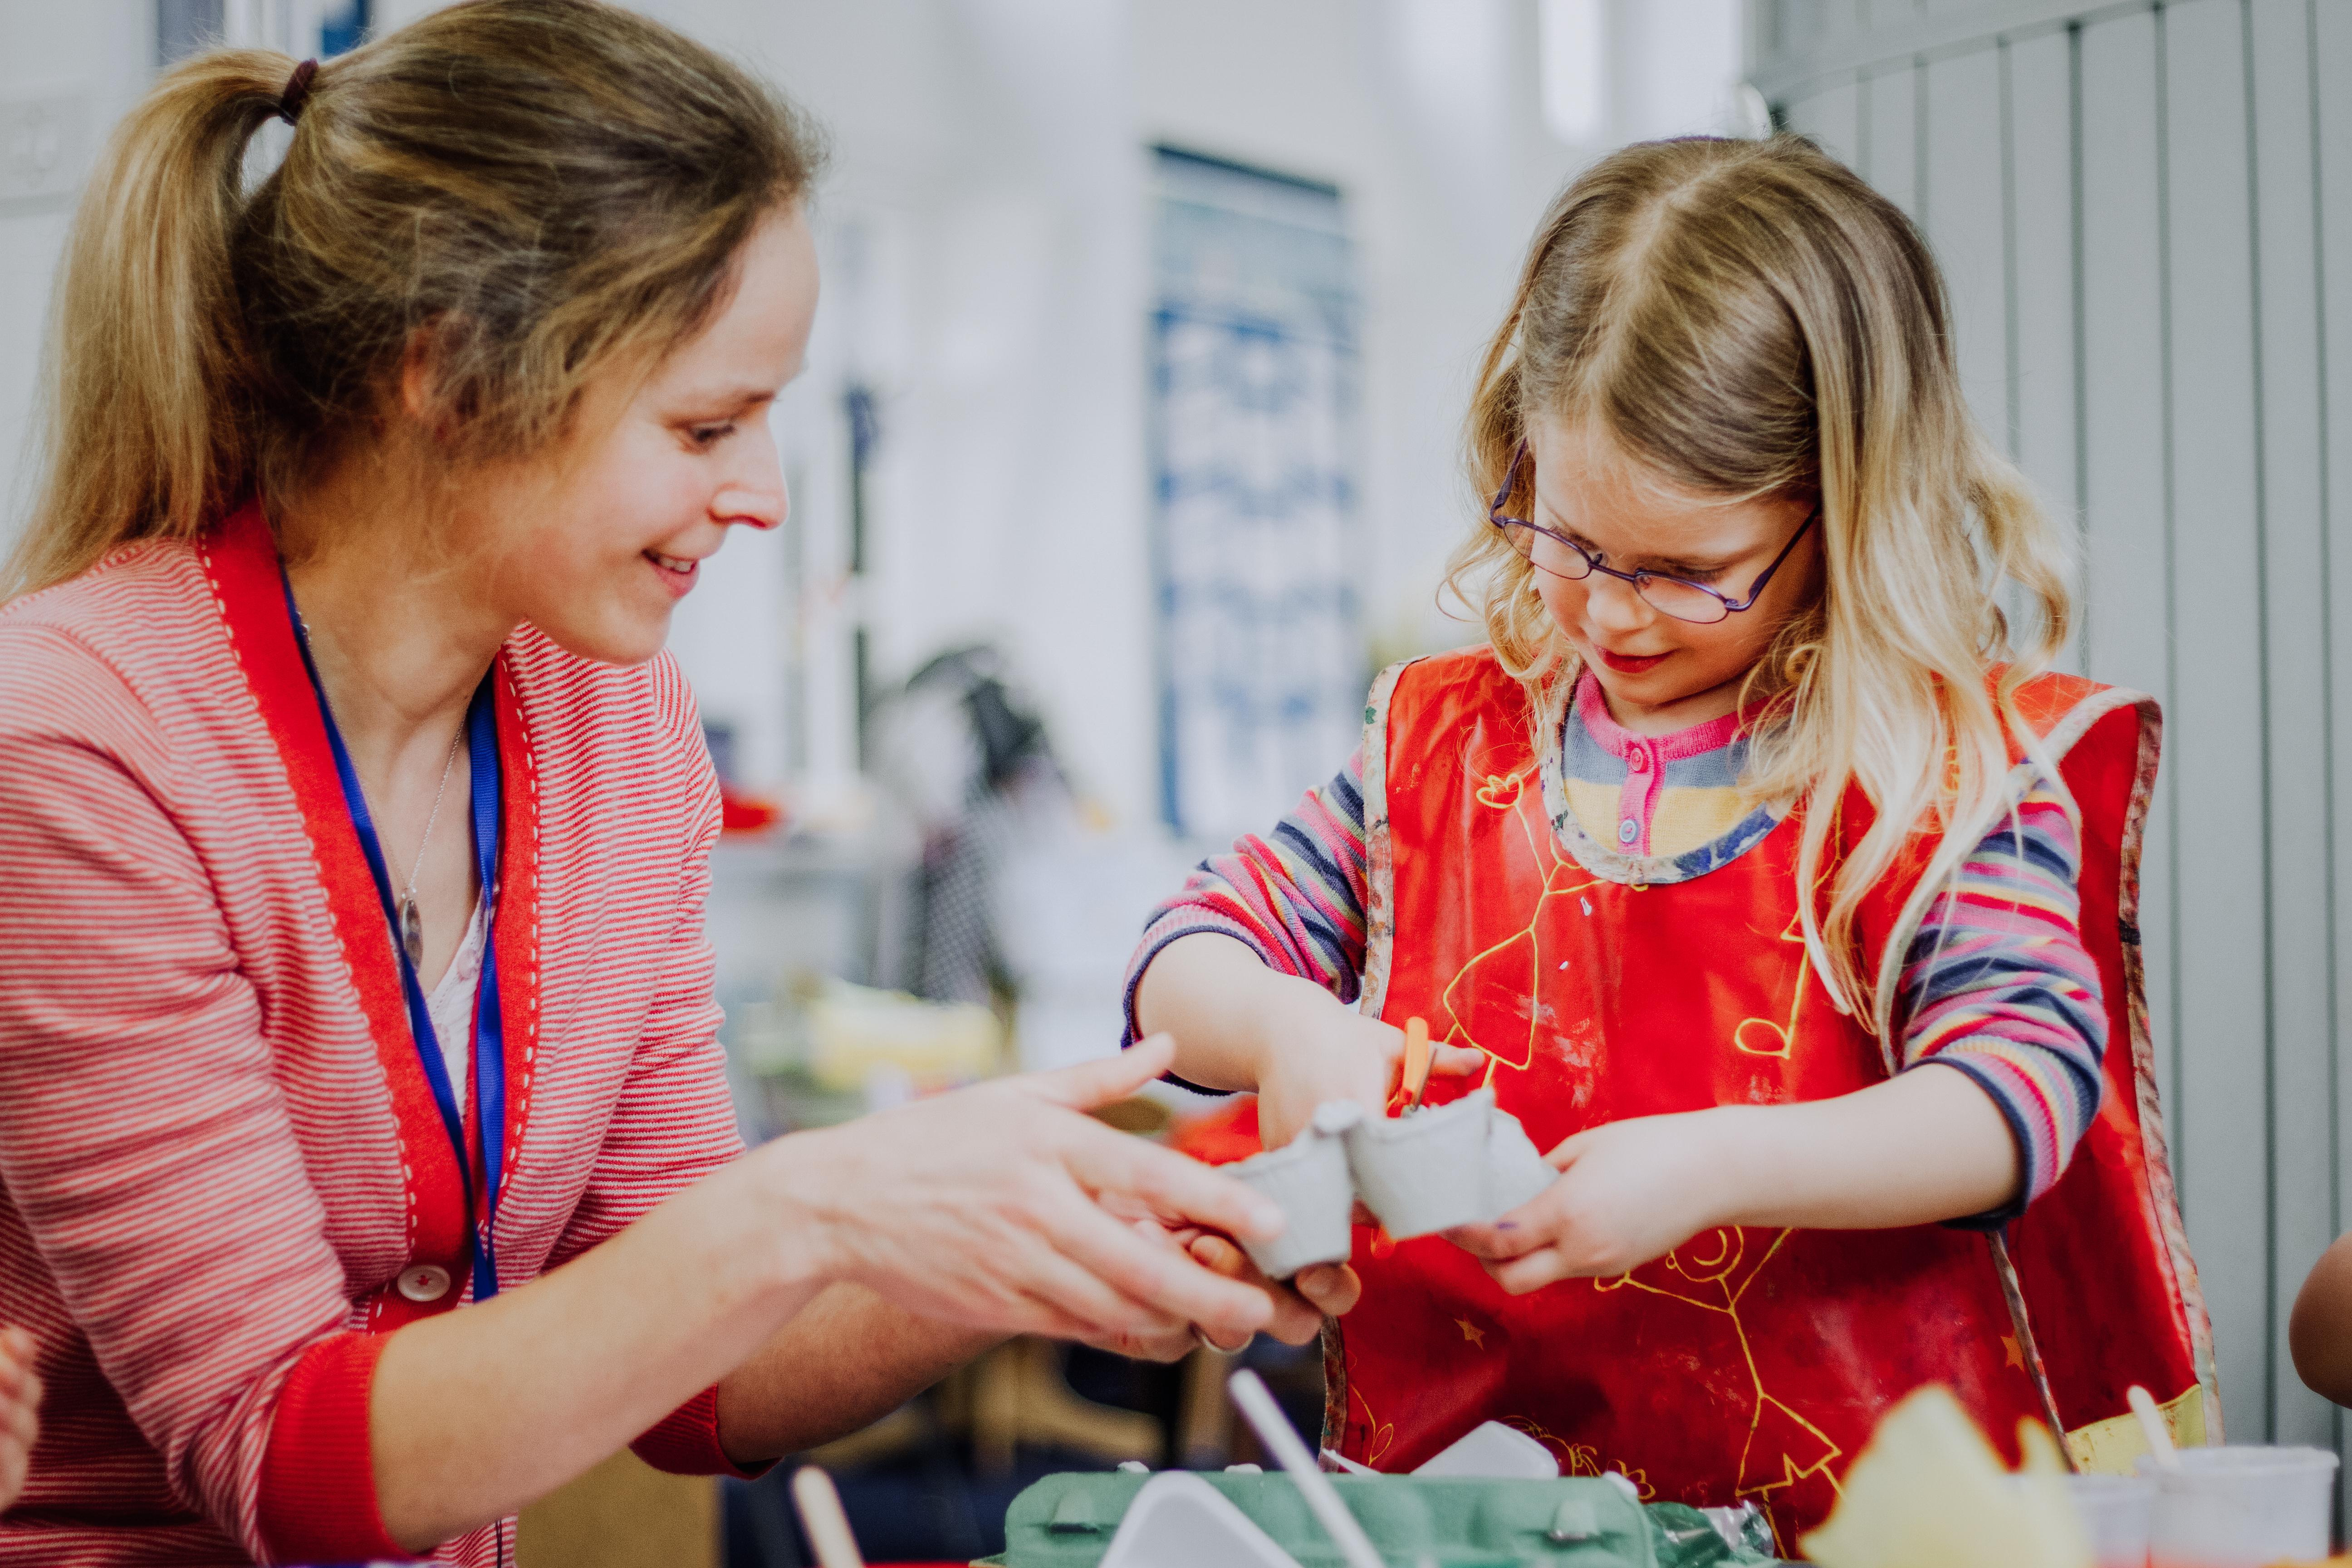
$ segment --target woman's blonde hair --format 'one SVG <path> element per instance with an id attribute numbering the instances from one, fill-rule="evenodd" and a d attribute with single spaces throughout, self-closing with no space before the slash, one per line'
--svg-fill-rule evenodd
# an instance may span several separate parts
<path id="1" fill-rule="evenodd" d="M 248 493 L 282 494 L 352 441 L 377 432 L 412 349 L 429 349 L 433 459 L 443 471 L 540 450 L 562 432 L 590 378 L 614 364 L 651 363 L 722 306 L 741 245 L 764 216 L 802 197 L 822 156 L 811 128 L 775 91 L 676 31 L 596 0 L 469 0 L 315 68 L 280 165 L 248 194 L 241 173 L 254 132 L 283 110 L 295 60 L 259 49 L 210 51 L 171 69 L 116 130 L 76 215 L 57 290 L 47 354 L 45 483 L 0 595 L 58 583 L 134 539 L 194 536 Z"/>
<path id="2" fill-rule="evenodd" d="M 1924 239 L 1902 212 L 1807 140 L 1779 135 L 1764 142 L 1687 139 L 1629 146 L 1590 167 L 1556 201 L 1538 231 L 1510 310 L 1485 355 L 1467 429 L 1470 478 L 1488 496 L 1501 486 L 1531 419 L 1578 426 L 1675 488 L 1727 499 L 1783 498 L 1819 507 L 1824 591 L 1790 621 L 1748 678 L 1742 699 L 1764 705 L 1742 786 L 1757 800 L 1805 802 L 1798 868 L 1807 947 L 1833 1002 L 1884 1029 L 1897 964 L 1864 977 L 1853 930 L 1859 905 L 1917 830 L 1942 831 L 1923 886 L 1940 886 L 2011 805 L 2011 735 L 2056 780 L 2012 698 L 2063 647 L 2072 614 L 2062 542 L 2021 475 L 1989 445 L 1968 412 L 1956 371 L 1942 281 Z M 1576 675 L 1575 660 L 1538 599 L 1534 566 L 1483 520 L 1452 561 L 1450 582 L 1482 615 L 1497 657 L 1527 687 L 1543 735 L 1554 733 Z M 1875 810 L 1870 828 L 1833 867 L 1837 805 L 1855 784 Z M 2013 584 L 2032 636 L 2014 649 L 2000 595 Z M 1515 500 L 1529 502 L 1533 477 L 1522 467 Z"/>

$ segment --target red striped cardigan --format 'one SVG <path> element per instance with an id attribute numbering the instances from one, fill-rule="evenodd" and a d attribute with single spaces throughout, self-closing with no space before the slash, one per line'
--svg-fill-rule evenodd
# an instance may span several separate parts
<path id="1" fill-rule="evenodd" d="M 370 1377 L 386 1330 L 457 1305 L 468 1272 L 460 1176 L 408 1033 L 388 931 L 341 795 L 317 702 L 297 655 L 268 529 L 250 505 L 199 544 L 134 544 L 69 582 L 0 607 L 0 1318 L 37 1335 L 48 1398 L 26 1491 L 0 1523 L 0 1564 L 305 1562 L 395 1556 L 374 1500 L 367 1427 Z M 497 934 L 509 1091 L 506 1161 L 494 1237 L 502 1285 L 520 1283 L 591 1247 L 740 1152 L 717 1037 L 713 959 L 700 926 L 719 804 L 689 690 L 667 658 L 628 671 L 578 659 L 525 626 L 499 655 L 496 706 L 506 795 Z M 650 1462 L 688 1472 L 725 1470 L 709 1390 L 637 1442 Z M 426 1305 L 404 1299 L 394 1279 L 417 1264 L 439 1265 L 460 1285 Z M 435 1561 L 488 1564 L 509 1523 L 446 1545 Z"/>

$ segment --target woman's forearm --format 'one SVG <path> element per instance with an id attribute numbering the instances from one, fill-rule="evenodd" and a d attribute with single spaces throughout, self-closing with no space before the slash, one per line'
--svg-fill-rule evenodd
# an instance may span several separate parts
<path id="1" fill-rule="evenodd" d="M 483 1303 L 407 1326 L 391 1335 L 374 1373 L 370 1426 L 380 1509 L 388 1534 L 419 1551 L 520 1508 L 593 1466 L 742 1362 L 825 1286 L 830 1268 L 821 1226 L 793 1208 L 786 1173 L 806 1152 L 793 1139 L 763 1150 L 670 1201 L 563 1268 Z"/>
<path id="2" fill-rule="evenodd" d="M 1720 1223 L 1770 1227 L 1868 1229 L 1929 1224 L 1989 1212 L 2014 1199 L 2022 1175 L 2016 1142 L 2007 1121 L 1988 1093 L 1963 1072 L 1924 1065 L 1881 1084 L 1830 1100 L 1781 1105 L 1726 1107 L 1704 1114 L 1722 1119 L 1723 1147 L 1730 1158 Z"/>
<path id="3" fill-rule="evenodd" d="M 1001 1341 L 1003 1336 L 917 1317 L 861 1285 L 837 1282 L 825 1289 L 773 1335 L 755 1354 L 719 1381 L 718 1402 L 722 1447 L 738 1464 L 754 1464 L 812 1447 L 861 1429 Z"/>
<path id="4" fill-rule="evenodd" d="M 1271 1324 L 1278 1305 L 1260 1284 L 1225 1277 L 1132 1221 L 1151 1215 L 1167 1229 L 1199 1229 L 1255 1240 L 1279 1233 L 1282 1215 L 1268 1200 L 1175 1152 L 1112 1131 L 1082 1112 L 1129 1094 L 1169 1068 L 1168 1043 L 1149 1040 L 1118 1058 L 927 1098 L 849 1126 L 793 1134 L 760 1147 L 553 1273 L 481 1304 L 394 1332 L 376 1367 L 370 1417 L 379 1505 L 388 1532 L 419 1549 L 509 1512 L 582 1472 L 751 1358 L 830 1282 L 854 1282 L 926 1317 L 976 1331 L 1087 1338 L 1181 1332 L 1187 1323 L 1230 1340 Z M 870 1404 L 966 1347 L 910 1330 L 879 1378 L 835 1391 Z M 741 1404 L 761 1379 L 737 1382 L 737 1438 L 750 1450 L 793 1440 L 781 1417 Z"/>
<path id="5" fill-rule="evenodd" d="M 1168 1032 L 1176 1039 L 1175 1073 L 1191 1081 L 1213 1089 L 1256 1090 L 1270 1042 L 1278 1037 L 1286 1020 L 1346 1010 L 1344 1005 L 1315 982 L 1271 970 L 1245 943 L 1216 932 L 1199 931 L 1176 939 L 1154 956 L 1137 990 L 1136 1020 L 1145 1035 Z"/>

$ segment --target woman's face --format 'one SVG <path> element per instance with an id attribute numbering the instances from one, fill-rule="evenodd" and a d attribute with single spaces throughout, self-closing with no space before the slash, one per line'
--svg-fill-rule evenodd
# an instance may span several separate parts
<path id="1" fill-rule="evenodd" d="M 819 289 L 815 255 L 803 215 L 796 205 L 767 219 L 744 245 L 733 297 L 697 336 L 678 346 L 642 382 L 617 371 L 590 384 L 573 434 L 545 458 L 486 480 L 465 508 L 472 536 L 497 541 L 488 566 L 491 590 L 508 616 L 531 622 L 568 651 L 600 661 L 633 666 L 655 656 L 666 641 L 671 613 L 735 524 L 768 530 L 782 522 L 788 506 L 779 459 L 766 420 L 771 404 L 801 368 Z"/>
<path id="2" fill-rule="evenodd" d="M 1811 507 L 1781 497 L 1732 502 L 1681 489 L 1641 468 L 1590 426 L 1549 419 L 1531 422 L 1528 436 L 1535 485 L 1534 522 L 1573 540 L 1619 571 L 1643 569 L 1701 583 L 1738 602 L 1803 525 Z M 1708 625 L 1680 620 L 1654 608 L 1628 584 L 1598 573 L 1573 581 L 1539 569 L 1532 574 L 1547 611 L 1601 687 L 1619 722 L 1653 734 L 1683 728 L 1734 710 L 1739 683 L 1789 618 L 1811 604 L 1820 592 L 1818 531 L 1808 533 L 1778 569 L 1755 606 Z"/>

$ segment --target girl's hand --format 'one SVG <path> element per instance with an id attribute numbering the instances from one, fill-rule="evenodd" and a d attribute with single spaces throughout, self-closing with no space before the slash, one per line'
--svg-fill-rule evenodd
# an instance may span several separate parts
<path id="1" fill-rule="evenodd" d="M 1318 1105 L 1330 1100 L 1350 1100 L 1364 1107 L 1369 1116 L 1385 1116 L 1399 1073 L 1405 1038 L 1402 1029 L 1366 1016 L 1318 988 L 1297 1006 L 1272 1018 L 1258 1058 L 1259 1130 L 1265 1149 L 1283 1148 L 1307 1127 Z M 1432 1074 L 1461 1075 L 1482 1069 L 1486 1058 L 1476 1049 L 1433 1043 Z"/>
<path id="2" fill-rule="evenodd" d="M 1281 1233 L 1280 1210 L 1242 1184 L 1180 1154 L 1107 1127 L 1082 1112 L 1133 1092 L 1168 1069 L 1171 1044 L 1161 1036 L 1110 1058 L 1053 1073 L 1010 1079 L 931 1098 L 841 1127 L 776 1140 L 752 1157 L 769 1163 L 768 1187 L 779 1207 L 809 1222 L 779 1238 L 786 1245 L 814 1246 L 826 1274 L 860 1282 L 913 1313 L 982 1330 L 1089 1341 L 1186 1333 L 1192 1323 L 1223 1339 L 1247 1338 L 1276 1317 L 1268 1291 L 1219 1275 L 1180 1247 L 1147 1240 L 1130 1222 L 1139 1218 L 1263 1239 Z"/>
<path id="3" fill-rule="evenodd" d="M 1275 1312 L 1264 1331 L 1287 1344 L 1303 1345 L 1318 1337 L 1326 1316 L 1341 1316 L 1355 1306 L 1360 1295 L 1360 1281 L 1347 1264 L 1323 1265 L 1305 1269 L 1289 1284 L 1268 1280 L 1234 1242 L 1221 1235 L 1188 1229 L 1172 1232 L 1143 1220 L 1137 1228 L 1158 1245 L 1181 1248 L 1204 1268 L 1266 1292 Z M 1182 1331 L 1150 1336 L 1122 1336 L 1093 1342 L 1097 1347 L 1135 1359 L 1166 1363 L 1180 1361 L 1201 1345 L 1231 1353 L 1249 1343 L 1246 1334 L 1222 1339 L 1186 1325 Z"/>
<path id="4" fill-rule="evenodd" d="M 30 1453 L 37 1438 L 39 1427 L 37 1411 L 43 1386 L 34 1369 L 37 1346 L 29 1334 L 19 1329 L 0 1330 L 0 1512 L 5 1512 L 21 1492 L 28 1468 Z"/>
<path id="5" fill-rule="evenodd" d="M 1485 1263 L 1488 1273 L 1511 1294 L 1526 1294 L 1564 1278 L 1615 1278 L 1673 1250 L 1698 1232 L 1723 1222 L 1726 1182 L 1718 1112 L 1702 1111 L 1623 1120 L 1591 1128 L 1563 1142 L 1546 1157 L 1563 1174 L 1541 1194 L 1490 1226 L 1466 1226 L 1445 1234 Z"/>

